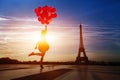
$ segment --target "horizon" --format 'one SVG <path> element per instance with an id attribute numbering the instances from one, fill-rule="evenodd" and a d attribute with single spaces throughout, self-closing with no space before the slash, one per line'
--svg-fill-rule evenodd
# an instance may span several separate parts
<path id="1" fill-rule="evenodd" d="M 8 63 L 15 64 L 16 62 L 20 62 L 24 63 L 28 62 L 32 63 L 31 62 L 33 63 L 35 62 L 39 63 L 39 61 L 35 60 L 22 61 L 16 60 L 18 59 L 14 59 L 7 57 L 4 57 L 0 58 L 0 64 L 4 64 Z M 91 64 L 100 63 L 104 64 L 104 63 L 108 64 L 106 63 L 118 63 L 119 65 L 120 61 L 110 61 L 106 62 L 108 61 L 104 61 L 100 60 L 102 61 L 89 60 L 89 62 L 85 64 Z M 75 63 L 76 65 L 76 62 L 74 61 L 43 61 L 44 64 L 44 62 L 47 63 L 47 62 L 50 63 L 48 62 L 53 63 L 51 62 L 55 63 L 53 62 L 58 63 L 65 63 L 63 62 L 67 63 L 65 62 L 71 63 Z M 4 61 L 6 61 L 7 60 L 8 62 L 7 62 L 2 63 L 1 60 Z M 9 61 L 14 61 L 15 62 L 10 62 Z M 8 61 L 8 60 L 8 59 L 10 60 Z M 81 62 L 81 64 L 82 64 L 82 63 Z M 83 62 L 83 64 L 84 64 L 84 63 Z"/>
<path id="2" fill-rule="evenodd" d="M 38 40 L 40 35 L 40 30 L 44 29 L 44 25 L 43 25 L 38 22 L 34 12 L 34 8 L 41 6 L 48 5 L 56 8 L 57 12 L 57 18 L 53 19 L 53 20 L 48 26 L 48 30 L 47 37 L 50 48 L 47 52 L 45 56 L 45 60 L 43 61 L 75 61 L 78 53 L 79 45 L 79 26 L 81 22 L 83 26 L 83 40 L 87 56 L 88 56 L 89 60 L 102 61 L 100 60 L 109 61 L 120 61 L 120 22 L 119 24 L 120 18 L 120 1 L 106 0 L 98 1 L 94 0 L 88 1 L 90 0 L 65 0 L 67 1 L 62 0 L 58 1 L 50 0 L 25 0 L 27 1 L 19 0 L 0 0 L 0 58 L 4 57 L 8 57 L 14 59 L 16 59 L 22 61 L 37 60 L 37 62 L 40 58 L 36 56 L 30 57 L 27 55 L 33 51 L 37 52 L 39 51 L 34 50 L 34 48 Z"/>

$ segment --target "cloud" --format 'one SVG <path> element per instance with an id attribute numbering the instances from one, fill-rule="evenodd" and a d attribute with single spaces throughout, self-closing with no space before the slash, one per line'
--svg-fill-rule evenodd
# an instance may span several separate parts
<path id="1" fill-rule="evenodd" d="M 36 18 L 32 18 L 24 17 L 26 18 L 15 17 L 5 16 L 1 17 L 0 15 L 0 21 L 7 21 L 5 20 L 12 21 L 10 20 L 15 21 L 37 21 Z"/>
<path id="2" fill-rule="evenodd" d="M 1 17 L 0 16 L 0 21 L 4 21 L 9 20 L 9 19 Z"/>

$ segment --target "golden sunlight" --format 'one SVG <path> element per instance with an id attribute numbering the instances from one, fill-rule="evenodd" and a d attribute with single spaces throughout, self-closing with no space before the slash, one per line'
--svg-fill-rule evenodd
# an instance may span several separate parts
<path id="1" fill-rule="evenodd" d="M 55 35 L 49 34 L 47 34 L 46 37 L 48 42 L 54 42 L 55 40 Z"/>
<path id="2" fill-rule="evenodd" d="M 55 35 L 48 33 L 47 32 L 46 38 L 49 44 L 50 43 L 55 41 Z M 40 40 L 41 40 L 41 34 L 40 36 L 37 32 L 35 35 L 34 33 L 31 37 L 32 40 L 33 38 L 34 43 L 35 43 Z"/>

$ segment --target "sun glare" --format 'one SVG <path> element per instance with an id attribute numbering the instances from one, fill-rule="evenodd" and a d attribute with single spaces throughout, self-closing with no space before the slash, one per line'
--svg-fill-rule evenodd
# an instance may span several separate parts
<path id="1" fill-rule="evenodd" d="M 46 37 L 47 41 L 50 43 L 55 41 L 55 36 L 51 34 L 47 34 Z M 41 40 L 41 35 L 37 34 L 35 34 L 31 37 L 35 43 L 40 40 Z"/>
<path id="2" fill-rule="evenodd" d="M 46 37 L 48 42 L 54 42 L 55 38 L 55 36 L 49 34 L 48 33 Z"/>

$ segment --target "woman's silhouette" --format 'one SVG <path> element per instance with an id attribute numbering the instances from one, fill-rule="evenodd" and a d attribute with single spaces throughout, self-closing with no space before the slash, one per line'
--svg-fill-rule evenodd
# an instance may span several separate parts
<path id="1" fill-rule="evenodd" d="M 36 56 L 41 56 L 40 65 L 41 68 L 43 68 L 43 64 L 41 63 L 43 63 L 43 59 L 46 52 L 49 48 L 49 46 L 46 39 L 47 30 L 47 26 L 45 26 L 45 29 L 41 31 L 41 40 L 38 41 L 35 47 L 35 49 L 37 49 L 41 52 L 39 53 L 35 53 L 33 52 L 29 54 L 29 56 L 38 55 Z"/>

